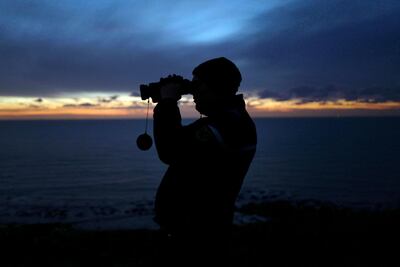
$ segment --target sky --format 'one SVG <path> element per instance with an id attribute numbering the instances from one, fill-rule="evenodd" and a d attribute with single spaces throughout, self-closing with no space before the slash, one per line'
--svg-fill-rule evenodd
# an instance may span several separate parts
<path id="1" fill-rule="evenodd" d="M 400 116 L 400 15 L 400 0 L 371 1 L 367 0 L 281 0 L 259 1 L 244 0 L 216 1 L 194 1 L 62 0 L 0 0 L 0 119 L 97 118 L 136 118 L 146 116 L 148 102 L 140 100 L 139 85 L 154 82 L 170 74 L 178 74 L 191 80 L 193 67 L 209 59 L 223 56 L 232 60 L 239 68 L 243 77 L 239 92 L 244 95 L 249 112 L 256 117 L 341 116 Z M 190 96 L 184 96 L 180 105 L 184 117 L 197 117 Z"/>

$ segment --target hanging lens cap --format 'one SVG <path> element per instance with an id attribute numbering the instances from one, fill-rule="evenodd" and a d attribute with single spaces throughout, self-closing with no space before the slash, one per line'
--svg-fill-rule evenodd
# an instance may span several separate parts
<path id="1" fill-rule="evenodd" d="M 153 143 L 151 136 L 146 133 L 139 135 L 136 141 L 137 145 L 140 150 L 146 150 L 150 149 Z"/>

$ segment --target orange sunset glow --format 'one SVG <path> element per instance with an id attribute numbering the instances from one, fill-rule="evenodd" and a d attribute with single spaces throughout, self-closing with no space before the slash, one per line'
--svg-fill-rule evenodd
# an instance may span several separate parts
<path id="1" fill-rule="evenodd" d="M 145 118 L 147 113 L 147 101 L 142 101 L 140 97 L 128 96 L 108 96 L 103 94 L 101 97 L 96 96 L 47 98 L 19 97 L 0 97 L 0 119 L 4 120 L 21 119 L 82 119 Z M 371 103 L 343 100 L 320 102 L 311 102 L 303 103 L 298 100 L 277 101 L 272 99 L 266 98 L 253 97 L 245 97 L 249 112 L 256 117 L 269 117 L 330 116 L 365 116 L 398 115 L 400 110 L 400 102 L 395 102 Z M 195 110 L 191 99 L 184 97 L 180 103 L 181 112 L 183 117 L 198 117 L 199 115 Z M 150 102 L 150 118 L 152 115 L 152 111 L 154 104 Z"/>

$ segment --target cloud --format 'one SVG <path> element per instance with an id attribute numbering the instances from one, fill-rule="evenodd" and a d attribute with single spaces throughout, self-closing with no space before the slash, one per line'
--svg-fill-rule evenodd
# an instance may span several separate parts
<path id="1" fill-rule="evenodd" d="M 131 92 L 133 96 L 138 96 L 139 85 L 156 81 L 161 77 L 174 73 L 190 78 L 192 69 L 198 64 L 212 57 L 225 56 L 235 61 L 241 69 L 244 78 L 240 91 L 267 89 L 263 94 L 282 99 L 302 94 L 304 100 L 313 99 L 334 99 L 368 94 L 356 88 L 375 88 L 376 93 L 373 99 L 397 99 L 396 92 L 400 84 L 400 52 L 398 38 L 400 31 L 398 16 L 400 9 L 400 1 L 310 1 L 304 0 L 272 1 L 233 1 L 228 5 L 223 1 L 203 2 L 178 1 L 173 4 L 160 1 L 158 5 L 124 1 L 97 1 L 85 3 L 81 1 L 15 1 L 0 1 L 0 96 L 24 96 L 43 97 L 84 92 L 105 92 L 112 93 Z M 303 84 L 310 86 L 298 90 L 282 93 L 279 88 L 297 88 Z M 325 89 L 326 84 L 336 84 L 335 88 Z M 106 102 L 114 99 L 102 99 Z"/>
<path id="2" fill-rule="evenodd" d="M 93 107 L 98 106 L 97 104 L 87 103 L 83 103 L 79 104 L 67 104 L 63 105 L 63 107 L 68 108 L 84 107 Z"/>
<path id="3" fill-rule="evenodd" d="M 130 96 L 135 97 L 140 97 L 140 93 L 138 89 L 137 91 L 133 91 L 130 95 Z"/>
<path id="4" fill-rule="evenodd" d="M 400 2 L 350 1 L 298 1 L 292 4 L 264 14 L 254 21 L 254 25 L 264 25 L 243 53 L 249 63 L 248 77 L 260 87 L 278 88 L 287 87 L 294 87 L 300 84 L 312 84 L 320 86 L 327 84 L 339 84 L 349 87 L 365 87 L 374 85 L 387 87 L 400 84 L 400 52 L 398 44 L 398 37 L 400 33 L 400 23 L 398 19 L 398 13 L 400 9 Z"/>
<path id="5" fill-rule="evenodd" d="M 40 106 L 32 104 L 31 103 L 28 107 L 32 109 L 39 109 L 40 107 Z"/>
<path id="6" fill-rule="evenodd" d="M 116 95 L 112 96 L 108 98 L 99 98 L 99 102 L 102 103 L 110 103 L 116 100 L 118 100 L 116 99 L 120 96 L 119 95 Z"/>
<path id="7" fill-rule="evenodd" d="M 321 87 L 305 86 L 301 86 L 278 92 L 274 91 L 266 90 L 260 92 L 258 97 L 273 99 L 277 101 L 297 100 L 299 104 L 313 102 L 320 102 L 344 100 L 351 101 L 355 101 L 369 103 L 399 102 L 400 102 L 400 87 L 385 88 L 379 87 L 372 87 L 360 89 L 349 89 L 332 86 Z"/>
<path id="8" fill-rule="evenodd" d="M 26 3 L 18 1 L 0 4 L 0 40 L 0 52 L 2 56 L 0 63 L 0 95 L 31 96 L 43 95 L 48 96 L 53 96 L 65 93 L 99 91 L 107 92 L 120 91 L 128 92 L 137 90 L 140 83 L 156 80 L 169 72 L 185 72 L 190 75 L 192 62 L 182 60 L 178 47 L 169 48 L 160 43 L 160 36 L 153 30 L 143 31 L 136 22 L 135 14 L 140 14 L 140 10 L 133 9 L 130 5 L 120 1 L 119 6 L 111 3 L 103 5 L 89 4 L 80 8 L 82 4 L 75 1 L 64 2 L 56 4 L 52 1 L 42 1 L 40 5 L 32 3 L 28 8 Z M 155 15 L 148 14 L 150 19 Z"/>

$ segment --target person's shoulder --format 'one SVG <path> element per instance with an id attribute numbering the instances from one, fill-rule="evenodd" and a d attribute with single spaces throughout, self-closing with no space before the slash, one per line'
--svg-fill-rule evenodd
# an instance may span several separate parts
<path id="1" fill-rule="evenodd" d="M 221 142 L 221 135 L 216 127 L 212 125 L 212 122 L 208 119 L 210 118 L 202 118 L 198 120 L 189 125 L 196 141 L 200 143 L 205 143 L 203 144 L 210 143 Z"/>

